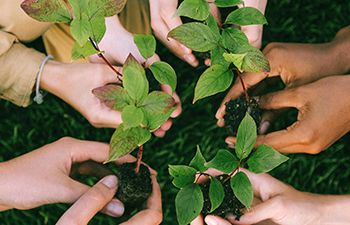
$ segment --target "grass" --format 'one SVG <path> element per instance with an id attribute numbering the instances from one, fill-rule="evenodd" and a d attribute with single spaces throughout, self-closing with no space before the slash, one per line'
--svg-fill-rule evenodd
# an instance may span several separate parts
<path id="1" fill-rule="evenodd" d="M 159 172 L 158 179 L 162 187 L 164 216 L 164 225 L 176 224 L 174 201 L 176 190 L 172 185 L 167 170 L 168 164 L 183 164 L 188 163 L 195 153 L 195 145 L 200 144 L 206 157 L 211 157 L 219 147 L 225 147 L 224 138 L 226 134 L 225 130 L 216 127 L 214 116 L 219 103 L 225 94 L 221 94 L 192 105 L 193 91 L 194 85 L 202 69 L 192 69 L 168 53 L 166 49 L 160 47 L 159 51 L 162 57 L 176 68 L 179 76 L 179 86 L 178 91 L 183 101 L 183 115 L 174 121 L 174 125 L 165 138 L 161 139 L 154 138 L 145 148 L 144 160 Z M 64 136 L 70 136 L 81 139 L 104 141 L 107 142 L 112 133 L 111 129 L 96 129 L 89 125 L 87 121 L 62 101 L 52 96 L 47 96 L 45 103 L 41 105 L 34 104 L 24 110 L 4 101 L 0 101 L 0 161 L 5 161 L 23 154 Z M 269 23 L 265 30 L 264 39 L 264 44 L 275 41 L 286 42 L 320 43 L 331 40 L 337 30 L 349 24 L 350 2 L 341 0 L 306 1 L 298 0 L 283 0 L 279 1 L 270 1 L 267 10 L 267 16 Z M 331 194 L 350 194 L 350 188 L 348 184 L 350 177 L 350 171 L 348 167 L 350 163 L 350 142 L 349 134 L 341 139 L 326 151 L 316 156 L 305 155 L 301 154 L 291 156 L 291 160 L 273 172 L 273 175 L 301 190 L 318 193 Z M 67 208 L 67 205 L 56 204 L 25 211 L 11 210 L 0 213 L 0 224 L 7 225 L 14 224 L 19 225 L 54 224 Z M 97 215 L 90 224 L 115 224 L 119 221 L 102 215 Z M 276 126 L 278 127 L 288 123 L 293 119 L 293 115 L 284 117 Z"/>

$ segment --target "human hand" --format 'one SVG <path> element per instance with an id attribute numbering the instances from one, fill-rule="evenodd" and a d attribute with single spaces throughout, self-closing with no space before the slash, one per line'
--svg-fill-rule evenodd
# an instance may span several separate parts
<path id="1" fill-rule="evenodd" d="M 255 197 L 260 200 L 260 203 L 256 204 L 241 217 L 239 221 L 235 219 L 232 215 L 227 215 L 226 219 L 210 215 L 205 218 L 205 222 L 209 225 L 252 224 L 270 224 L 291 225 L 298 224 L 302 225 L 311 224 L 317 225 L 326 224 L 347 224 L 350 220 L 349 215 L 346 213 L 349 208 L 350 196 L 340 196 L 320 195 L 298 191 L 292 187 L 283 183 L 267 174 L 254 174 L 246 170 L 244 170 L 251 182 L 253 187 Z M 198 221 L 195 225 L 202 225 L 203 221 Z"/>
<path id="2" fill-rule="evenodd" d="M 0 187 L 0 211 L 6 210 L 14 208 L 24 210 L 40 206 L 45 204 L 58 203 L 73 203 L 91 188 L 86 185 L 76 181 L 69 177 L 70 171 L 73 163 L 76 163 L 91 160 L 98 162 L 103 162 L 108 158 L 109 146 L 103 143 L 87 141 L 83 141 L 71 138 L 62 138 L 62 139 L 42 147 L 12 160 L 4 162 L 0 164 L 0 180 L 2 184 Z M 118 199 L 112 199 L 103 211 L 107 214 L 113 216 L 121 216 L 124 211 L 124 206 Z M 129 162 L 135 160 L 132 156 L 128 155 L 116 161 L 119 163 Z"/>
<path id="3" fill-rule="evenodd" d="M 274 132 L 264 135 L 259 135 L 257 139 L 257 145 L 266 144 L 273 147 L 279 151 L 285 153 L 302 153 L 317 154 L 331 145 L 350 130 L 350 76 L 332 76 L 320 80 L 313 83 L 295 88 L 284 90 L 261 97 L 259 103 L 261 107 L 268 110 L 275 109 L 288 108 L 292 107 L 298 109 L 298 117 L 296 122 L 284 130 Z M 230 137 L 225 141 L 233 145 L 236 142 L 236 138 Z"/>
<path id="4" fill-rule="evenodd" d="M 246 35 L 248 39 L 250 44 L 255 47 L 260 49 L 262 44 L 263 25 L 250 25 L 248 26 L 242 26 L 241 29 Z M 267 4 L 267 0 L 244 0 L 244 6 L 247 7 L 253 7 L 257 9 L 262 13 L 264 14 L 265 12 L 266 6 Z M 242 7 L 243 5 L 239 6 Z"/>
<path id="5" fill-rule="evenodd" d="M 107 176 L 101 180 L 101 181 L 91 188 L 69 209 L 64 214 L 57 223 L 57 225 L 84 225 L 88 223 L 96 213 L 97 213 L 106 205 L 111 201 L 116 191 L 117 187 L 117 180 L 115 176 Z M 162 219 L 161 194 L 159 186 L 156 179 L 155 175 L 152 175 L 153 192 L 147 202 L 147 209 L 141 211 L 131 218 L 131 219 L 121 224 L 126 225 L 137 225 L 141 224 L 150 225 L 157 225 L 161 223 Z"/>
<path id="6" fill-rule="evenodd" d="M 290 88 L 295 87 L 312 82 L 327 76 L 339 74 L 343 74 L 347 72 L 347 67 L 342 65 L 344 63 L 336 63 L 338 61 L 341 45 L 344 49 L 344 45 L 350 36 L 350 27 L 339 31 L 335 38 L 331 43 L 321 44 L 306 44 L 272 43 L 265 48 L 263 52 L 270 63 L 271 72 L 253 73 L 246 73 L 241 76 L 247 88 L 249 88 L 258 84 L 266 78 L 279 76 L 287 87 L 285 88 Z M 225 103 L 232 99 L 236 99 L 243 94 L 243 89 L 239 80 L 237 80 L 222 102 L 222 103 L 216 114 L 216 118 L 218 119 L 218 126 L 224 127 Z"/>
<path id="7" fill-rule="evenodd" d="M 157 38 L 166 46 L 178 57 L 194 67 L 198 66 L 198 61 L 194 55 L 193 55 L 191 50 L 172 38 L 167 37 L 169 32 L 176 27 L 180 26 L 182 23 L 181 19 L 176 12 L 178 4 L 178 0 L 150 0 L 151 21 L 151 25 L 154 33 Z"/>

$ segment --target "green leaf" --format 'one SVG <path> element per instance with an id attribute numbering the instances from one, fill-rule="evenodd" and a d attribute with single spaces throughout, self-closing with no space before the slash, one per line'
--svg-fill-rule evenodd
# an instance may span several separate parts
<path id="1" fill-rule="evenodd" d="M 89 24 L 89 30 L 90 28 L 89 34 L 92 39 L 97 43 L 99 43 L 102 39 L 106 31 L 105 18 L 103 17 L 95 17 L 97 16 L 93 17 L 88 20 Z"/>
<path id="2" fill-rule="evenodd" d="M 191 161 L 189 165 L 190 166 L 196 169 L 201 172 L 203 172 L 207 170 L 208 168 L 209 167 L 205 166 L 206 161 L 201 152 L 199 145 L 197 145 L 197 149 L 196 154 L 192 160 Z"/>
<path id="3" fill-rule="evenodd" d="M 210 168 L 214 168 L 225 173 L 231 173 L 238 165 L 238 159 L 229 151 L 224 149 L 220 149 L 212 160 L 206 163 L 205 162 L 205 166 Z"/>
<path id="4" fill-rule="evenodd" d="M 281 164 L 285 162 L 289 159 L 288 157 L 281 154 L 277 151 L 271 147 L 266 145 L 260 145 L 252 154 L 247 161 L 248 167 L 249 165 L 249 170 L 255 173 L 264 173 L 268 172 L 277 167 Z"/>
<path id="5" fill-rule="evenodd" d="M 224 46 L 224 47 L 228 49 L 234 53 L 238 53 L 236 52 L 238 48 L 244 48 L 244 46 L 250 46 L 249 43 L 248 39 L 244 33 L 238 29 L 236 28 L 231 28 L 231 27 L 223 30 L 222 37 L 222 42 Z"/>
<path id="6" fill-rule="evenodd" d="M 136 104 L 141 104 L 148 95 L 149 88 L 149 84 L 147 79 L 146 76 L 144 68 L 140 65 L 132 55 L 129 55 L 129 56 L 125 63 L 123 67 L 123 85 L 126 90 L 131 98 L 134 100 Z"/>
<path id="7" fill-rule="evenodd" d="M 228 53 L 224 53 L 223 56 L 225 60 L 234 64 L 240 72 L 244 72 L 242 70 L 242 66 L 244 58 L 245 58 L 246 54 L 238 54 Z"/>
<path id="8" fill-rule="evenodd" d="M 83 17 L 79 19 L 77 18 L 73 20 L 70 26 L 70 30 L 73 37 L 78 43 L 80 46 L 84 46 L 88 40 L 90 36 L 90 24 L 88 20 L 87 16 L 83 16 Z"/>
<path id="9" fill-rule="evenodd" d="M 213 95 L 226 90 L 231 84 L 233 79 L 233 75 L 231 71 L 228 70 L 228 69 L 221 65 L 214 65 L 210 67 L 201 75 L 201 76 L 198 81 L 195 88 L 195 91 L 193 103 L 194 103 L 200 99 Z"/>
<path id="10" fill-rule="evenodd" d="M 208 0 L 184 0 L 180 5 L 177 11 L 177 14 L 180 16 L 185 16 L 196 20 L 203 21 L 207 19 L 210 13 L 209 5 L 207 1 Z"/>
<path id="11" fill-rule="evenodd" d="M 108 17 L 113 16 L 121 12 L 123 9 L 127 1 L 128 0 L 88 0 L 89 10 L 89 14 L 91 17 L 98 16 Z"/>
<path id="12" fill-rule="evenodd" d="M 45 22 L 62 23 L 70 23 L 71 19 L 72 19 L 70 14 L 64 1 L 64 0 L 26 0 L 21 3 L 21 8 L 31 17 L 39 21 Z"/>
<path id="13" fill-rule="evenodd" d="M 209 197 L 211 204 L 211 209 L 209 213 L 213 212 L 216 209 L 220 206 L 224 199 L 225 195 L 224 188 L 222 184 L 218 179 L 214 177 L 210 177 Z"/>
<path id="14" fill-rule="evenodd" d="M 158 128 L 169 118 L 171 114 L 175 109 L 174 104 L 175 106 L 175 102 L 172 96 L 160 91 L 152 91 L 146 98 L 140 106 L 142 109 L 144 113 L 147 124 L 147 125 L 151 131 L 152 131 Z"/>
<path id="15" fill-rule="evenodd" d="M 95 96 L 104 104 L 108 107 L 114 110 L 121 111 L 128 105 L 130 105 L 132 101 L 127 93 L 125 89 L 118 85 L 110 84 L 105 86 L 97 88 L 92 91 Z"/>
<path id="16" fill-rule="evenodd" d="M 180 26 L 172 30 L 168 35 L 168 36 L 177 40 L 189 48 L 195 51 L 202 52 L 206 52 L 216 48 L 220 39 L 220 36 L 217 36 L 208 26 L 201 23 L 195 22 L 190 22 L 192 23 L 187 23 Z"/>
<path id="17" fill-rule="evenodd" d="M 176 212 L 179 225 L 186 225 L 193 221 L 200 213 L 203 207 L 204 200 L 203 195 L 203 194 L 199 185 L 193 184 L 187 186 L 179 191 L 177 195 L 175 200 Z"/>
<path id="18" fill-rule="evenodd" d="M 226 19 L 225 24 L 236 24 L 242 26 L 248 25 L 263 24 L 267 24 L 267 21 L 265 17 L 258 9 L 251 7 L 245 7 L 237 9 L 229 14 Z"/>
<path id="19" fill-rule="evenodd" d="M 124 108 L 122 112 L 122 120 L 124 125 L 124 129 L 128 129 L 130 128 L 140 126 L 144 119 L 144 114 L 141 108 L 137 108 L 137 107 L 133 105 L 129 105 L 125 107 Z"/>
<path id="20" fill-rule="evenodd" d="M 134 42 L 138 48 L 138 49 L 143 57 L 146 59 L 147 59 L 151 57 L 155 54 L 156 48 L 156 41 L 153 35 L 148 35 L 136 34 L 138 35 L 134 35 Z"/>
<path id="21" fill-rule="evenodd" d="M 75 60 L 82 58 L 85 58 L 91 55 L 98 54 L 102 52 L 97 51 L 90 42 L 85 42 L 87 43 L 83 46 L 81 46 L 76 42 L 75 42 L 72 49 L 72 59 Z"/>
<path id="22" fill-rule="evenodd" d="M 142 145 L 148 141 L 151 137 L 151 133 L 147 130 L 140 127 L 136 127 L 125 130 L 123 124 L 121 124 L 115 131 L 111 139 L 110 144 L 110 148 L 109 157 L 107 161 L 105 162 L 110 162 L 115 160 L 132 152 L 137 147 Z"/>
<path id="23" fill-rule="evenodd" d="M 211 64 L 214 65 L 219 64 L 223 66 L 223 67 L 228 69 L 230 65 L 230 63 L 224 59 L 223 55 L 226 51 L 222 47 L 218 47 L 214 49 L 212 49 L 210 55 L 211 53 Z"/>
<path id="24" fill-rule="evenodd" d="M 165 62 L 159 61 L 154 63 L 150 66 L 150 69 L 152 72 L 156 80 L 161 84 L 165 84 L 170 86 L 174 93 L 177 85 L 177 80 L 176 73 L 172 67 L 167 63 Z"/>
<path id="25" fill-rule="evenodd" d="M 240 4 L 244 3 L 243 0 L 215 0 L 215 2 L 216 6 L 221 7 L 231 7 L 236 6 Z"/>
<path id="26" fill-rule="evenodd" d="M 270 70 L 270 67 L 269 62 L 264 55 L 260 50 L 253 47 L 249 47 L 247 51 L 236 52 L 239 53 L 246 53 L 242 66 L 242 70 L 245 72 L 266 72 Z"/>
<path id="27" fill-rule="evenodd" d="M 239 172 L 233 176 L 230 181 L 230 184 L 233 191 L 238 200 L 247 208 L 249 209 L 251 206 L 253 201 L 253 197 L 254 197 L 252 185 L 248 177 L 245 173 L 241 172 Z"/>
<path id="28" fill-rule="evenodd" d="M 180 188 L 186 187 L 187 185 L 192 184 L 194 183 L 196 174 L 198 172 L 193 168 L 188 166 L 182 165 L 169 165 L 169 174 L 174 178 L 172 183 L 175 187 Z"/>
<path id="29" fill-rule="evenodd" d="M 213 15 L 211 14 L 210 14 L 206 21 L 207 26 L 213 31 L 215 35 L 219 36 L 221 35 L 220 33 L 220 29 L 217 21 Z"/>
<path id="30" fill-rule="evenodd" d="M 253 118 L 247 113 L 243 119 L 240 124 L 238 128 L 237 134 L 236 151 L 236 155 L 240 158 L 238 159 L 242 160 L 249 156 L 249 155 L 254 147 L 256 141 L 257 135 L 257 129 L 256 124 Z"/>

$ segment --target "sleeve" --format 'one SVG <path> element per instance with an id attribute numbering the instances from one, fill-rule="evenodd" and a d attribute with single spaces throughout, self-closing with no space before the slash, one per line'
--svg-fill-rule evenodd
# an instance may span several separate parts
<path id="1" fill-rule="evenodd" d="M 18 106 L 25 107 L 29 105 L 31 101 L 30 97 L 35 85 L 36 77 L 38 71 L 41 63 L 45 57 L 45 55 L 33 49 L 28 48 L 18 42 L 16 37 L 9 33 L 0 30 L 0 98 L 10 101 Z"/>

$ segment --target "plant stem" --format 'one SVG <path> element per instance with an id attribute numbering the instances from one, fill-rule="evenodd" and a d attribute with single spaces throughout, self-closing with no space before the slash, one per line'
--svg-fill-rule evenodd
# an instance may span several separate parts
<path id="1" fill-rule="evenodd" d="M 140 169 L 141 162 L 144 149 L 143 145 L 141 145 L 140 147 L 139 145 L 139 150 L 137 156 L 137 161 L 135 170 L 135 174 L 138 174 Z"/>
<path id="2" fill-rule="evenodd" d="M 239 170 L 241 163 L 239 162 L 237 166 L 234 170 L 235 171 L 232 171 L 229 175 L 228 173 L 228 177 L 222 182 L 225 183 L 236 173 L 234 172 L 239 172 Z"/>
<path id="3" fill-rule="evenodd" d="M 89 37 L 89 40 L 95 49 L 95 50 L 101 52 L 97 54 L 99 55 L 98 56 L 103 59 L 103 60 L 117 75 L 118 80 L 121 82 L 123 81 L 121 80 L 122 74 L 114 68 L 110 62 L 108 61 L 100 50 L 97 44 L 93 41 L 91 37 Z"/>
<path id="4" fill-rule="evenodd" d="M 247 91 L 246 87 L 241 74 L 240 71 L 237 70 L 237 74 L 242 86 L 245 96 L 247 102 L 249 102 L 250 98 Z"/>
<path id="5" fill-rule="evenodd" d="M 200 177 L 204 175 L 205 176 L 212 176 L 206 173 L 199 173 L 199 175 L 195 181 L 195 183 L 197 183 Z"/>

